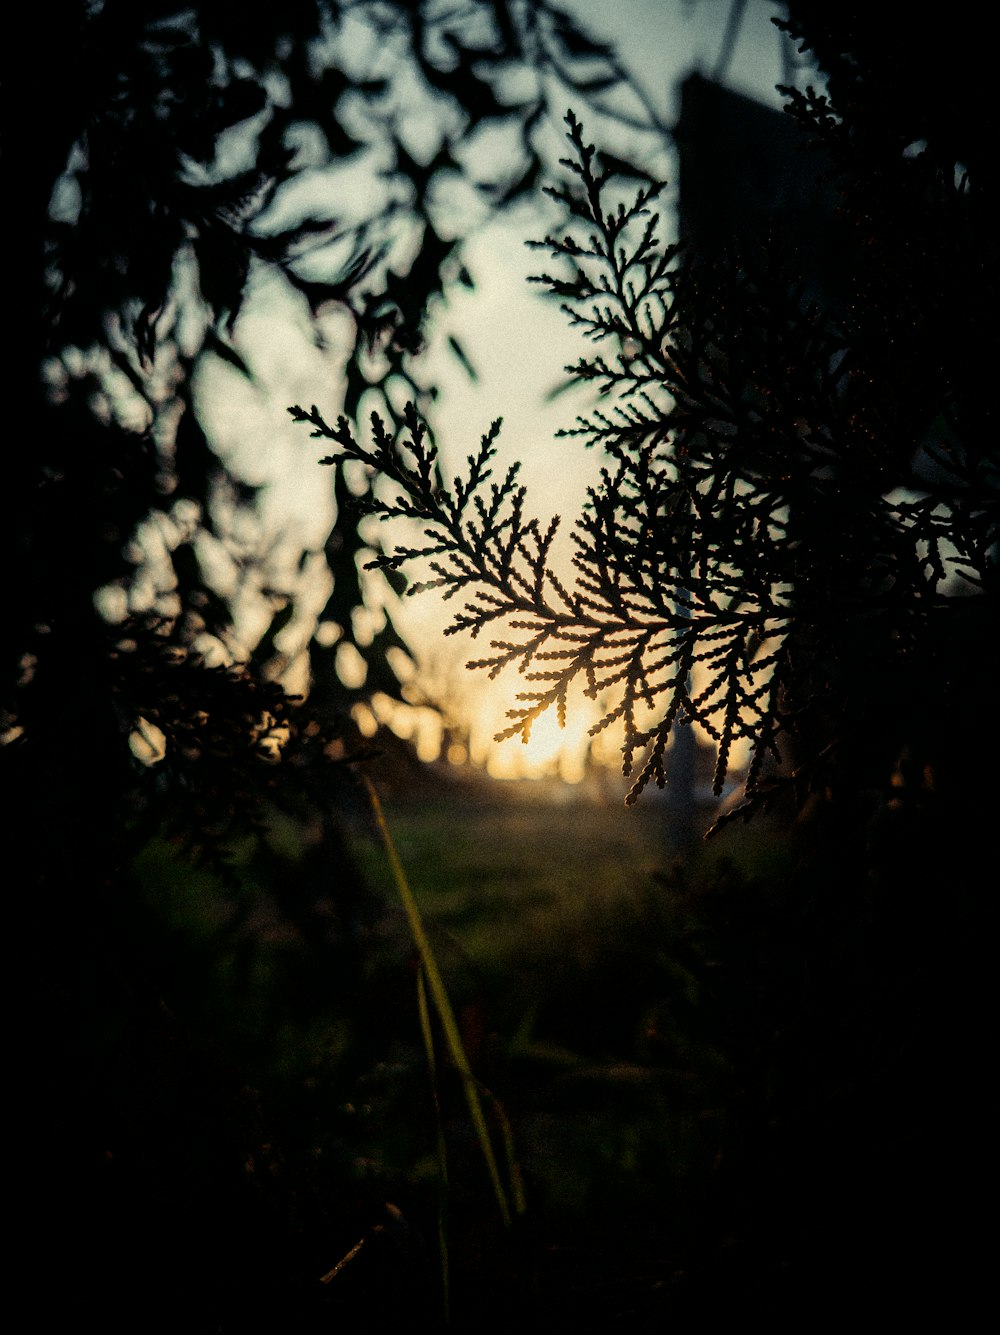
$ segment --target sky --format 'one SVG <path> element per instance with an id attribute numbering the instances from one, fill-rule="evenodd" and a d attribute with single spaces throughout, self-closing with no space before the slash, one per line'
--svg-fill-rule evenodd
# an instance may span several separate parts
<path id="1" fill-rule="evenodd" d="M 420 371 L 440 388 L 433 421 L 445 467 L 460 466 L 496 416 L 504 417 L 499 463 L 519 459 L 532 508 L 545 521 L 552 513 L 564 516 L 564 555 L 572 517 L 578 514 L 601 461 L 580 445 L 554 437 L 592 402 L 576 387 L 547 403 L 548 392 L 565 383 L 564 367 L 578 359 L 585 347 L 556 308 L 526 282 L 542 266 L 544 255 L 528 250 L 525 241 L 545 235 L 546 217 L 543 200 L 517 208 L 473 235 L 464 254 L 477 288 L 455 292 L 432 320 Z M 344 344 L 336 313 L 323 317 L 328 352 L 319 351 L 299 304 L 274 275 L 258 284 L 235 326 L 234 343 L 255 369 L 254 387 L 217 359 L 205 359 L 195 387 L 199 416 L 217 451 L 236 475 L 265 486 L 261 510 L 264 529 L 291 554 L 321 548 L 333 517 L 330 474 L 319 467 L 308 432 L 291 424 L 286 411 L 290 403 L 318 403 L 331 421 L 339 413 L 336 349 Z M 499 777 L 515 777 L 557 770 L 569 781 L 581 777 L 589 724 L 595 720 L 583 701 L 571 712 L 566 732 L 540 725 L 529 748 L 515 739 L 496 746 L 492 741 L 519 686 L 509 675 L 492 682 L 462 666 L 475 646 L 443 632 L 455 607 L 424 593 L 394 608 L 394 621 L 420 661 L 420 689 L 443 702 L 470 726 L 473 758 Z M 707 75 L 717 69 L 730 0 L 618 0 L 572 0 L 567 6 L 591 35 L 612 43 L 665 125 L 674 124 L 679 83 L 694 68 Z M 769 21 L 780 8 L 763 0 L 750 0 L 725 74 L 728 85 L 778 106 L 774 85 L 783 78 L 782 39 Z M 288 651 L 295 657 L 295 635 L 305 633 L 327 597 L 319 579 L 303 588 L 301 617 L 289 631 Z M 440 724 L 429 710 L 395 724 L 414 730 L 422 755 L 436 755 Z M 479 375 L 472 383 L 447 351 L 447 334 L 457 334 Z M 663 236 L 670 241 L 674 229 L 669 157 L 653 169 L 669 176 L 663 200 Z M 265 610 L 248 608 L 245 635 L 252 640 Z M 293 667 L 289 686 L 302 689 Z"/>

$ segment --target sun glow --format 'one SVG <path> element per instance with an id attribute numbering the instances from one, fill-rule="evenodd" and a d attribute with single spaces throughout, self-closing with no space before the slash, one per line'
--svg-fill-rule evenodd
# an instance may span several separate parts
<path id="1" fill-rule="evenodd" d="M 537 722 L 527 743 L 518 738 L 508 739 L 501 743 L 496 743 L 487 758 L 486 767 L 492 777 L 503 779 L 536 778 L 557 775 L 567 783 L 580 783 L 584 774 L 583 757 L 559 727 L 555 718 L 547 715 Z"/>
<path id="2" fill-rule="evenodd" d="M 495 779 L 511 779 L 556 777 L 569 784 L 581 783 L 585 776 L 590 742 L 588 729 L 596 719 L 596 712 L 584 702 L 576 702 L 568 712 L 565 727 L 560 727 L 555 710 L 546 711 L 532 726 L 529 739 L 526 743 L 518 736 L 498 742 L 493 739 L 507 721 L 501 708 L 493 707 L 493 701 L 485 701 L 472 729 L 472 754 Z"/>

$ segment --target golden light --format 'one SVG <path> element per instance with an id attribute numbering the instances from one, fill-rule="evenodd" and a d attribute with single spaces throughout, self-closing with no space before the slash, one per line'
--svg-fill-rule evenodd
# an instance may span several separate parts
<path id="1" fill-rule="evenodd" d="M 516 737 L 500 742 L 491 741 L 485 756 L 485 765 L 492 778 L 508 779 L 558 777 L 568 784 L 580 783 L 585 775 L 589 744 L 588 729 L 595 720 L 595 712 L 583 701 L 576 701 L 568 712 L 565 727 L 560 727 L 555 709 L 551 709 L 534 722 L 528 742 Z M 502 713 L 491 711 L 484 720 L 492 735 L 506 723 Z"/>

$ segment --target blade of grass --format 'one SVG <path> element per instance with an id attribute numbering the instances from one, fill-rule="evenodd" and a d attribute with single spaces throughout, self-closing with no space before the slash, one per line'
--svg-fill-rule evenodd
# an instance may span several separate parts
<path id="1" fill-rule="evenodd" d="M 447 1231 L 448 1223 L 448 1173 L 447 1150 L 438 1096 L 434 1044 L 424 971 L 422 965 L 417 972 L 417 994 L 420 1025 L 428 1063 L 435 1114 L 438 1164 L 439 1168 L 438 1219 L 438 1240 L 442 1287 L 443 1308 L 445 1325 L 450 1324 L 450 1260 Z"/>
<path id="2" fill-rule="evenodd" d="M 454 1066 L 461 1076 L 468 1109 L 487 1169 L 503 1223 L 508 1228 L 511 1223 L 511 1212 L 498 1168 L 475 1078 L 470 1068 L 447 991 L 425 930 L 420 912 L 387 824 L 377 791 L 369 778 L 364 775 L 364 782 L 389 861 L 390 867 L 406 913 L 412 937 L 418 952 L 428 988 L 441 1024 L 447 1050 Z"/>
<path id="3" fill-rule="evenodd" d="M 520 1216 L 526 1212 L 527 1205 L 520 1165 L 516 1155 L 512 1127 L 502 1102 L 482 1086 L 490 1100 L 498 1120 L 507 1163 L 515 1213 Z"/>

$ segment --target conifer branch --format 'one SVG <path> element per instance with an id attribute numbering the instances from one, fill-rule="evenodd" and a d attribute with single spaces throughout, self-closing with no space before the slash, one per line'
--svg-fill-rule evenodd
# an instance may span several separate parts
<path id="1" fill-rule="evenodd" d="M 630 205 L 604 206 L 611 177 L 569 113 L 569 184 L 549 191 L 569 212 L 568 226 L 539 244 L 564 271 L 537 277 L 589 341 L 611 343 L 618 352 L 581 359 L 568 373 L 596 384 L 607 403 L 561 434 L 602 450 L 608 460 L 573 531 L 573 582 L 567 584 L 551 568 L 550 553 L 559 522 L 528 519 L 516 463 L 494 482 L 498 421 L 448 488 L 439 481 L 437 454 L 412 406 L 395 435 L 373 417 L 369 445 L 360 444 L 345 418 L 331 429 L 315 408 L 291 413 L 339 448 L 324 463 L 355 459 L 396 486 L 392 498 L 370 496 L 366 507 L 383 520 L 420 519 L 425 541 L 374 558 L 374 566 L 429 560 L 435 579 L 420 584 L 467 596 L 448 632 L 504 629 L 470 665 L 496 675 L 513 667 L 527 683 L 498 738 L 523 736 L 549 708 L 563 721 L 571 687 L 605 703 L 591 734 L 622 727 L 624 772 L 636 774 L 630 802 L 651 782 L 665 784 L 668 736 L 675 726 L 698 726 L 716 745 L 714 792 L 722 792 L 739 742 L 749 746 L 748 808 L 768 802 L 785 780 L 767 776 L 788 738 L 801 740 L 828 705 L 830 668 L 840 655 L 879 654 L 887 661 L 918 637 L 931 613 L 956 601 L 955 585 L 982 587 L 997 539 L 995 481 L 950 442 L 918 473 L 912 436 L 903 440 L 851 356 L 852 330 L 803 302 L 800 286 L 770 251 L 746 247 L 719 268 L 696 267 L 657 239 L 656 185 L 641 188 Z M 800 790 L 832 752 L 828 746 L 798 767 L 793 782 Z"/>

